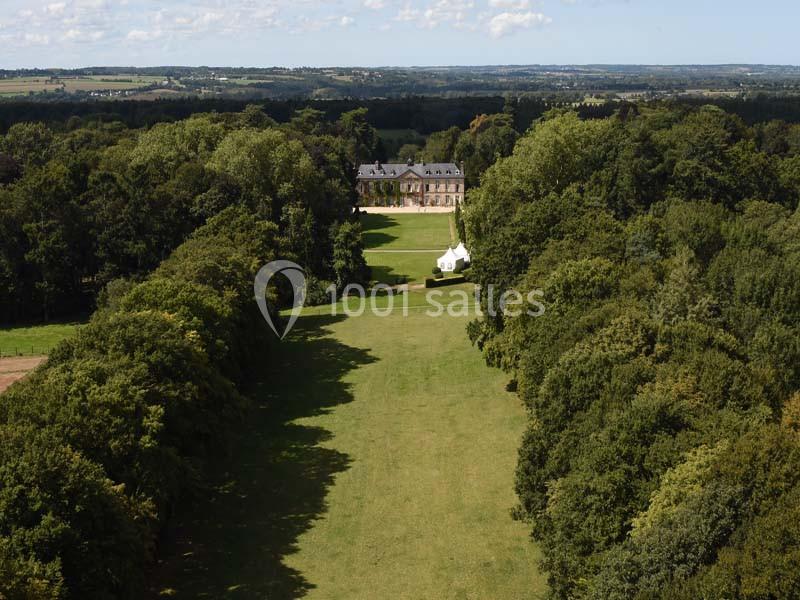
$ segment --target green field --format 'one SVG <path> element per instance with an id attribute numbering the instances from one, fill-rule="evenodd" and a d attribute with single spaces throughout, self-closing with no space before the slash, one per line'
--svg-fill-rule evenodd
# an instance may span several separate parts
<path id="1" fill-rule="evenodd" d="M 57 78 L 41 77 L 21 77 L 0 79 L 0 96 L 10 96 L 25 95 L 32 93 L 51 92 L 63 89 L 67 94 L 79 91 L 126 90 L 135 89 L 153 84 L 162 81 L 164 77 L 142 76 L 122 76 L 94 76 Z"/>
<path id="2" fill-rule="evenodd" d="M 436 213 L 434 214 L 361 214 L 361 222 L 364 232 L 364 238 L 365 248 L 369 250 L 378 249 L 382 251 L 397 250 L 426 250 L 439 251 L 441 255 L 453 242 L 450 225 L 451 214 Z"/>
<path id="3" fill-rule="evenodd" d="M 79 327 L 81 323 L 64 323 L 62 324 L 41 325 L 26 327 L 0 328 L 0 356 L 29 356 L 46 355 L 62 340 L 74 334 Z"/>
<path id="4" fill-rule="evenodd" d="M 479 352 L 471 347 L 464 330 L 469 317 L 427 317 L 423 291 L 410 293 L 408 317 L 397 306 L 390 316 L 331 317 L 329 308 L 308 310 L 272 361 L 265 362 L 256 396 L 259 407 L 243 429 L 242 440 L 218 466 L 210 489 L 170 532 L 162 563 L 151 581 L 156 596 L 183 598 L 305 598 L 325 600 L 392 599 L 529 599 L 542 597 L 546 579 L 537 569 L 538 551 L 529 539 L 527 525 L 512 521 L 508 511 L 514 506 L 513 479 L 518 442 L 526 423 L 525 411 L 514 394 L 505 391 L 506 376 L 485 366 Z M 416 229 L 409 220 L 406 230 L 427 230 L 427 220 Z M 447 228 L 437 234 L 446 241 Z"/>
<path id="5" fill-rule="evenodd" d="M 362 214 L 361 219 L 364 235 L 367 262 L 372 268 L 372 276 L 375 281 L 390 284 L 396 284 L 400 278 L 410 283 L 419 283 L 424 281 L 425 277 L 430 277 L 437 258 L 443 254 L 449 246 L 456 244 L 451 237 L 451 214 L 400 214 L 394 215 L 372 214 Z"/>
<path id="6" fill-rule="evenodd" d="M 367 261 L 372 269 L 372 278 L 377 282 L 393 285 L 400 281 L 406 283 L 422 283 L 426 277 L 431 277 L 433 268 L 436 264 L 436 259 L 443 254 L 443 250 L 438 252 L 410 253 L 393 253 L 375 252 L 366 254 Z"/>
<path id="7" fill-rule="evenodd" d="M 436 266 L 436 260 L 455 242 L 452 238 L 451 214 L 403 214 L 393 215 L 361 214 L 361 224 L 364 229 L 364 245 L 367 249 L 366 258 L 369 265 L 372 269 L 372 278 L 378 282 L 393 285 L 401 281 L 409 283 L 420 283 L 431 276 L 431 269 Z"/>

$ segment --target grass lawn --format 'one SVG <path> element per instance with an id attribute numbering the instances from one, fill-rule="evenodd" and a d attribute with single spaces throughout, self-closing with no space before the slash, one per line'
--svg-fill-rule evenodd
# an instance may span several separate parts
<path id="1" fill-rule="evenodd" d="M 272 359 L 265 359 L 254 396 L 258 406 L 243 428 L 240 442 L 213 468 L 207 493 L 175 523 L 162 550 L 163 559 L 150 580 L 155 597 L 194 598 L 244 598 L 344 600 L 535 599 L 543 596 L 547 578 L 537 570 L 538 550 L 529 540 L 528 525 L 512 521 L 509 511 L 516 503 L 513 487 L 517 450 L 527 417 L 516 395 L 505 391 L 506 375 L 488 368 L 466 337 L 465 327 L 471 316 L 430 318 L 424 291 L 410 292 L 406 317 L 399 297 L 390 316 L 380 317 L 368 312 L 360 316 L 331 315 L 331 307 L 307 308 L 286 340 L 277 345 Z M 446 246 L 450 227 L 440 215 L 413 215 L 386 229 L 403 235 L 415 231 Z M 416 254 L 386 253 L 396 271 L 418 268 L 401 262 Z M 418 245 L 417 240 L 400 239 L 403 247 Z M 384 309 L 389 299 L 380 296 L 376 304 Z M 454 288 L 470 293 L 471 285 Z"/>
<path id="2" fill-rule="evenodd" d="M 59 324 L 42 325 L 27 327 L 0 328 L 0 356 L 19 355 L 25 356 L 46 355 L 63 339 L 75 333 L 81 323 L 63 323 Z"/>
<path id="3" fill-rule="evenodd" d="M 438 251 L 440 255 L 444 253 L 449 245 L 453 243 L 450 232 L 450 214 L 442 213 L 435 214 L 398 214 L 394 215 L 376 214 L 362 214 L 361 221 L 364 232 L 365 249 L 396 250 L 427 250 Z"/>
<path id="4" fill-rule="evenodd" d="M 372 276 L 375 281 L 392 285 L 396 284 L 399 277 L 403 277 L 409 283 L 422 283 L 426 277 L 432 276 L 432 270 L 436 263 L 436 259 L 444 253 L 440 252 L 408 253 L 395 253 L 377 252 L 365 254 L 368 263 L 372 268 Z"/>
<path id="5" fill-rule="evenodd" d="M 515 504 L 513 477 L 518 445 L 527 417 L 517 398 L 504 390 L 505 375 L 486 367 L 463 333 L 468 317 L 429 318 L 422 310 L 411 310 L 406 318 L 398 307 L 391 316 L 333 317 L 329 314 L 302 317 L 273 360 L 265 362 L 257 397 L 260 406 L 246 428 L 243 442 L 218 469 L 212 489 L 173 531 L 164 562 L 153 580 L 156 591 L 167 597 L 359 599 L 540 598 L 546 578 L 537 570 L 538 551 L 528 538 L 528 526 L 512 521 L 508 510 Z M 423 292 L 412 292 L 409 305 L 424 304 Z"/>

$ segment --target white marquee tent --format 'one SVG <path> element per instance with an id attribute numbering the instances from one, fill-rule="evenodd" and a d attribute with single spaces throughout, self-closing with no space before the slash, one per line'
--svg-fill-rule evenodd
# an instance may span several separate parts
<path id="1" fill-rule="evenodd" d="M 469 264 L 471 261 L 470 255 L 468 251 L 462 242 L 453 250 L 456 256 L 463 259 L 465 264 Z"/>
<path id="2" fill-rule="evenodd" d="M 459 267 L 463 268 L 465 262 L 463 258 L 458 256 L 452 248 L 448 248 L 447 252 L 437 260 L 437 265 L 441 270 L 443 272 L 452 272 Z"/>

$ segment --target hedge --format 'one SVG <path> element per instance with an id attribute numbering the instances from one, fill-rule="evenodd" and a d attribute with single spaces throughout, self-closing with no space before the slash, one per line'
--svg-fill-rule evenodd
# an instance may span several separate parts
<path id="1" fill-rule="evenodd" d="M 440 279 L 426 278 L 425 281 L 425 288 L 435 288 L 453 285 L 461 284 L 467 282 L 466 277 L 462 276 L 455 276 L 457 277 L 452 277 Z"/>

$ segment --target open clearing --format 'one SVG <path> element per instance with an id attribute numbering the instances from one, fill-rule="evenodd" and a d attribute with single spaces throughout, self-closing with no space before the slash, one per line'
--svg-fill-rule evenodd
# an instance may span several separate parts
<path id="1" fill-rule="evenodd" d="M 0 358 L 0 393 L 6 390 L 10 385 L 26 376 L 31 371 L 41 364 L 46 359 L 43 357 L 10 357 L 6 358 Z"/>
<path id="2" fill-rule="evenodd" d="M 47 355 L 59 342 L 75 333 L 82 323 L 65 323 L 24 327 L 0 328 L 0 357 L 17 356 L 32 356 Z"/>
<path id="3" fill-rule="evenodd" d="M 528 538 L 528 526 L 512 521 L 508 511 L 514 506 L 513 477 L 519 440 L 527 417 L 516 396 L 504 390 L 506 376 L 485 366 L 479 352 L 469 345 L 464 329 L 470 317 L 427 317 L 424 292 L 410 292 L 408 317 L 398 307 L 388 316 L 332 317 L 329 310 L 309 309 L 264 368 L 255 397 L 258 404 L 230 458 L 218 464 L 208 492 L 174 526 L 163 549 L 163 560 L 150 581 L 156 596 L 183 598 L 306 598 L 325 600 L 536 599 L 544 593 L 545 579 L 537 569 L 538 551 Z M 410 223 L 403 224 L 406 231 L 428 231 L 430 222 Z M 441 230 L 431 236 L 446 244 L 449 236 L 447 220 Z M 407 247 L 432 242 L 396 239 L 394 244 Z M 386 253 L 386 261 L 409 254 Z"/>
<path id="4" fill-rule="evenodd" d="M 450 214 L 398 214 L 394 215 L 380 214 L 365 214 L 360 217 L 364 232 L 364 243 L 366 249 L 378 249 L 382 251 L 397 250 L 440 250 L 440 256 L 453 241 L 450 232 Z"/>
<path id="5" fill-rule="evenodd" d="M 393 285 L 401 281 L 412 283 L 420 283 L 431 274 L 437 258 L 443 254 L 450 245 L 454 245 L 450 225 L 451 214 L 362 214 L 361 221 L 364 231 L 365 255 L 372 270 L 373 279 L 377 282 Z"/>

